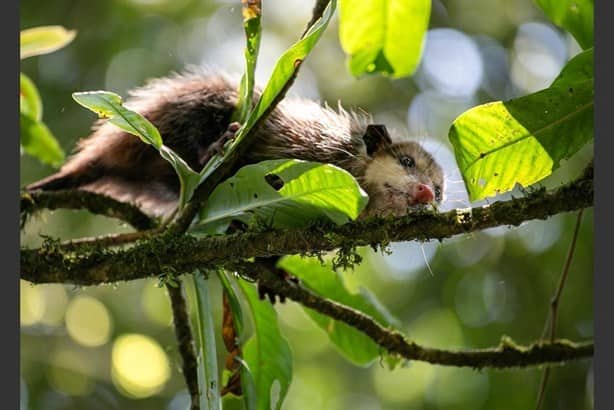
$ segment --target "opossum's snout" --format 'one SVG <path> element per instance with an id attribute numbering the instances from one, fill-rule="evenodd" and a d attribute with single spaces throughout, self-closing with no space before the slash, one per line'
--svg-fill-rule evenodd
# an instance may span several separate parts
<path id="1" fill-rule="evenodd" d="M 422 204 L 427 204 L 432 203 L 435 199 L 435 195 L 432 188 L 428 184 L 419 183 L 414 185 L 412 194 L 411 195 L 413 198 L 415 203 Z"/>
<path id="2" fill-rule="evenodd" d="M 400 189 L 398 185 L 387 183 L 384 184 L 384 189 L 390 199 L 393 203 L 397 203 L 397 206 L 406 208 L 411 207 L 433 204 L 437 199 L 433 188 L 430 184 L 414 181 L 407 182 L 403 181 L 404 183 Z"/>

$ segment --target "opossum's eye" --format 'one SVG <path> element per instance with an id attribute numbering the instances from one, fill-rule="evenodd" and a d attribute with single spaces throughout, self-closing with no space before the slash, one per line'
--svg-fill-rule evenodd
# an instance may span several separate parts
<path id="1" fill-rule="evenodd" d="M 408 156 L 402 156 L 399 158 L 400 164 L 407 168 L 413 168 L 415 167 L 415 163 L 414 159 Z"/>
<path id="2" fill-rule="evenodd" d="M 441 188 L 440 186 L 436 186 L 434 187 L 435 199 L 440 202 L 442 193 Z"/>

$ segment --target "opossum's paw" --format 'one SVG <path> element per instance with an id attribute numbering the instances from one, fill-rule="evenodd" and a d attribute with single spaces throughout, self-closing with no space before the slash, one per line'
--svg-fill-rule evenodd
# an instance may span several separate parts
<path id="1" fill-rule="evenodd" d="M 285 303 L 286 298 L 284 295 L 278 294 L 272 289 L 265 285 L 260 282 L 259 281 L 257 285 L 258 289 L 258 293 L 260 300 L 265 300 L 267 297 L 271 303 L 271 304 L 275 304 L 278 298 L 280 303 Z M 276 268 L 272 272 L 278 276 L 280 280 L 289 281 L 295 284 L 299 284 L 299 279 L 282 269 Z"/>
<path id="2" fill-rule="evenodd" d="M 227 142 L 233 140 L 241 126 L 239 122 L 232 122 L 218 140 L 211 144 L 207 150 L 201 158 L 199 162 L 203 167 L 215 154 L 223 155 L 224 151 L 224 147 Z"/>

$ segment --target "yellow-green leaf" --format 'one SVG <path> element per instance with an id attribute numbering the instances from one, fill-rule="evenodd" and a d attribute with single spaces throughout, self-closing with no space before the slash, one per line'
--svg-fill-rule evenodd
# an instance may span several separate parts
<path id="1" fill-rule="evenodd" d="M 575 38 L 584 50 L 594 45 L 594 0 L 536 0 L 537 3 L 553 22 L 569 31 Z"/>
<path id="2" fill-rule="evenodd" d="M 449 137 L 455 151 L 455 155 L 471 199 L 475 200 L 511 190 L 517 184 L 524 186 L 533 184 L 550 175 L 562 159 L 567 159 L 593 138 L 594 93 L 593 74 L 593 50 L 589 49 L 570 60 L 550 88 L 520 98 L 504 102 L 500 101 L 481 105 L 465 112 L 455 120 L 450 130 Z"/>
<path id="3" fill-rule="evenodd" d="M 20 142 L 22 147 L 25 152 L 35 157 L 43 163 L 56 167 L 62 164 L 64 157 L 64 152 L 55 138 L 45 124 L 21 113 L 20 114 Z"/>
<path id="4" fill-rule="evenodd" d="M 105 91 L 96 91 L 92 92 L 78 92 L 72 94 L 74 101 L 96 113 L 102 118 L 108 118 L 111 123 L 125 131 L 140 138 L 144 142 L 153 146 L 157 149 L 162 157 L 172 165 L 179 177 L 181 190 L 179 206 L 181 209 L 191 197 L 200 180 L 199 175 L 175 152 L 170 148 L 164 145 L 160 133 L 152 123 L 140 114 L 124 107 L 120 96 L 114 93 Z"/>
<path id="5" fill-rule="evenodd" d="M 424 37 L 430 19 L 431 0 L 382 0 L 362 1 L 340 0 L 340 19 L 339 34 L 342 47 L 349 58 L 348 63 L 351 73 L 356 76 L 366 73 L 381 72 L 396 78 L 407 76 L 413 73 L 419 64 L 423 49 Z"/>
<path id="6" fill-rule="evenodd" d="M 67 30 L 61 26 L 41 26 L 29 29 L 22 30 L 20 34 L 20 59 L 38 55 L 50 53 L 63 47 L 69 43 L 76 37 L 76 30 Z"/>
<path id="7" fill-rule="evenodd" d="M 40 96 L 36 87 L 29 77 L 22 73 L 20 73 L 20 112 L 37 121 L 42 120 L 42 104 Z"/>

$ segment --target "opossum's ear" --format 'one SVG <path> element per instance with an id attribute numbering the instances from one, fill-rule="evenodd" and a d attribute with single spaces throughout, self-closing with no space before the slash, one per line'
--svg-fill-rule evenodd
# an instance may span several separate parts
<path id="1" fill-rule="evenodd" d="M 392 142 L 385 125 L 377 124 L 371 124 L 367 126 L 363 139 L 366 147 L 367 154 L 371 156 L 375 153 L 382 148 L 391 144 Z"/>

